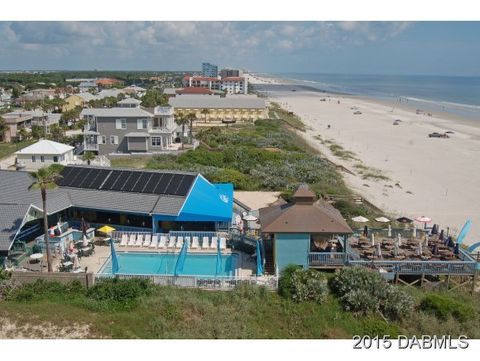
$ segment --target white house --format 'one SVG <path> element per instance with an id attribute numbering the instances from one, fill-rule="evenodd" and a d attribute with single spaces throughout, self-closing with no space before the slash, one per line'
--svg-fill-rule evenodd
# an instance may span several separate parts
<path id="1" fill-rule="evenodd" d="M 74 152 L 74 147 L 60 143 L 48 140 L 41 140 L 16 152 L 17 162 L 17 168 L 28 171 L 37 169 L 54 164 L 60 164 L 65 165 L 73 163 L 75 161 Z"/>

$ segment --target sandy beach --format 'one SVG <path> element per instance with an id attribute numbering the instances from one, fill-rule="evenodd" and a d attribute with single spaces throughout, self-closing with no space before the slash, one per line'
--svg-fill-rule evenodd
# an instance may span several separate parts
<path id="1" fill-rule="evenodd" d="M 331 160 L 351 170 L 355 175 L 344 173 L 347 184 L 356 192 L 377 206 L 395 215 L 403 215 L 413 218 L 425 215 L 444 228 L 450 227 L 450 233 L 457 234 L 467 219 L 471 218 L 473 225 L 465 243 L 470 244 L 480 240 L 480 124 L 445 113 L 416 114 L 415 109 L 405 105 L 395 106 L 387 102 L 345 95 L 331 94 L 308 90 L 293 85 L 289 87 L 271 88 L 267 93 L 268 99 L 277 103 L 301 117 L 308 130 L 300 134 L 313 146 Z M 341 159 L 333 154 L 329 148 L 333 143 L 327 142 L 334 142 L 353 154 L 354 159 Z M 281 84 L 278 80 L 256 76 L 249 79 L 252 84 Z M 360 173 L 361 169 L 388 177 L 388 180 L 370 178 L 366 180 Z M 428 134 L 434 132 L 444 133 L 446 131 L 453 131 L 449 138 L 429 138 Z M 392 125 L 396 119 L 400 120 L 399 125 Z"/>

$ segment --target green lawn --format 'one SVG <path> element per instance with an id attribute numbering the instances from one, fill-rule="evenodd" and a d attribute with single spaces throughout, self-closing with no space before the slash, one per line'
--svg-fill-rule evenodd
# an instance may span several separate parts
<path id="1" fill-rule="evenodd" d="M 388 322 L 376 315 L 358 316 L 343 310 L 338 302 L 333 296 L 329 295 L 326 302 L 320 305 L 309 302 L 297 303 L 285 299 L 273 292 L 254 287 L 241 288 L 233 291 L 208 291 L 163 287 L 155 287 L 152 294 L 141 297 L 136 304 L 129 308 L 124 309 L 106 306 L 85 297 L 83 293 L 62 291 L 42 295 L 37 293 L 33 299 L 0 301 L 0 317 L 21 326 L 50 323 L 60 327 L 67 327 L 72 324 L 89 325 L 90 329 L 88 337 L 125 338 L 339 338 L 351 338 L 354 334 L 381 335 L 387 334 L 393 337 L 399 334 L 414 335 L 430 334 L 458 336 L 464 334 L 471 338 L 480 336 L 477 319 L 480 309 L 478 299 L 466 294 L 448 295 L 475 307 L 476 316 L 470 320 L 460 322 L 451 317 L 445 320 L 441 320 L 432 315 L 419 310 L 407 319 L 397 322 Z M 413 288 L 410 292 L 419 300 L 427 293 Z"/>
<path id="2" fill-rule="evenodd" d="M 148 163 L 152 158 L 151 156 L 127 156 L 123 157 L 117 156 L 119 157 L 110 157 L 111 165 L 112 167 L 125 168 L 144 168 L 146 167 Z"/>
<path id="3" fill-rule="evenodd" d="M 16 143 L 0 143 L 0 159 L 2 159 L 25 147 L 34 143 L 36 141 L 34 140 L 30 140 L 28 141 L 24 141 Z"/>

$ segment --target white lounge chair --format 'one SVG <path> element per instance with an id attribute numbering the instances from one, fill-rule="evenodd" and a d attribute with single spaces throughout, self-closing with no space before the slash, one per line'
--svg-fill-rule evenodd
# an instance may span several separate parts
<path id="1" fill-rule="evenodd" d="M 146 234 L 145 237 L 145 239 L 143 243 L 143 247 L 149 247 L 151 243 L 151 241 L 152 235 L 150 234 Z"/>
<path id="2" fill-rule="evenodd" d="M 186 236 L 184 240 L 187 244 L 189 249 L 190 247 L 191 249 L 191 242 L 192 238 L 188 236 L 187 237 Z"/>
<path id="3" fill-rule="evenodd" d="M 209 237 L 205 236 L 204 235 L 202 242 L 202 249 L 208 249 L 209 247 Z"/>
<path id="4" fill-rule="evenodd" d="M 163 235 L 161 236 L 160 237 L 160 243 L 158 244 L 158 248 L 164 249 L 166 247 L 167 243 L 167 236 Z"/>
<path id="5" fill-rule="evenodd" d="M 128 235 L 126 234 L 122 234 L 121 241 L 119 245 L 123 247 L 126 246 L 127 246 L 128 242 Z"/>
<path id="6" fill-rule="evenodd" d="M 150 244 L 149 248 L 156 248 L 158 243 L 158 235 L 154 234 L 152 237 L 152 240 Z"/>
<path id="7" fill-rule="evenodd" d="M 175 236 L 171 236 L 170 238 L 169 236 L 168 248 L 174 248 L 175 246 L 176 241 L 176 237 Z"/>
<path id="8" fill-rule="evenodd" d="M 136 235 L 134 234 L 130 234 L 128 245 L 129 246 L 134 246 L 136 242 Z"/>
<path id="9" fill-rule="evenodd" d="M 179 236 L 175 247 L 178 249 L 182 248 L 183 247 L 184 239 L 184 238 L 180 236 L 180 238 Z"/>
<path id="10" fill-rule="evenodd" d="M 220 248 L 221 250 L 225 250 L 226 248 L 226 238 L 222 237 L 220 239 Z"/>
<path id="11" fill-rule="evenodd" d="M 137 238 L 137 240 L 135 244 L 136 247 L 138 247 L 142 246 L 144 238 L 144 235 L 143 234 L 139 234 Z"/>
<path id="12" fill-rule="evenodd" d="M 216 237 L 212 237 L 210 248 L 213 249 L 217 249 L 218 238 Z"/>
<path id="13" fill-rule="evenodd" d="M 198 249 L 199 247 L 199 238 L 197 237 L 193 237 L 192 240 L 191 248 L 194 249 Z"/>

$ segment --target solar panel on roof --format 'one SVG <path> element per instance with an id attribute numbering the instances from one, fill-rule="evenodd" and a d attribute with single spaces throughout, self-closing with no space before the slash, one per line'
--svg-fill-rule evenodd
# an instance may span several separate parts
<path id="1" fill-rule="evenodd" d="M 176 192 L 180 184 L 184 177 L 184 175 L 174 174 L 172 180 L 165 191 L 165 194 L 174 195 Z"/>
<path id="2" fill-rule="evenodd" d="M 124 184 L 121 190 L 123 191 L 130 192 L 131 192 L 133 187 L 136 183 L 139 177 L 140 177 L 140 173 L 138 172 L 129 172 L 129 174 L 126 179 Z"/>
<path id="3" fill-rule="evenodd" d="M 71 182 L 74 177 L 74 169 L 71 167 L 65 167 L 63 171 L 61 173 L 62 178 L 58 181 L 59 185 L 64 186 L 68 186 Z"/>
<path id="4" fill-rule="evenodd" d="M 83 179 L 82 179 L 78 182 L 77 187 L 81 188 L 85 188 L 87 184 L 89 184 L 96 173 L 96 169 L 91 168 L 93 169 L 87 169 L 87 172 L 83 175 Z"/>
<path id="5" fill-rule="evenodd" d="M 146 185 L 143 191 L 143 193 L 153 193 L 158 183 L 162 177 L 162 174 L 157 173 L 153 173 L 153 174 L 149 181 Z"/>
<path id="6" fill-rule="evenodd" d="M 91 189 L 99 189 L 99 188 L 103 182 L 104 182 L 111 170 L 107 169 L 96 169 L 96 174 L 94 178 L 93 176 L 91 182 L 87 185 L 84 187 Z"/>
<path id="7" fill-rule="evenodd" d="M 188 195 L 187 194 L 190 189 L 193 182 L 195 178 L 195 176 L 189 175 L 185 175 L 179 186 L 176 191 L 175 195 L 182 196 Z"/>
<path id="8" fill-rule="evenodd" d="M 113 184 L 114 184 L 118 177 L 121 172 L 122 171 L 117 170 L 113 170 L 110 174 L 108 178 L 101 187 L 100 189 L 103 190 L 109 190 Z"/>
<path id="9" fill-rule="evenodd" d="M 142 192 L 142 191 L 148 182 L 153 173 L 142 173 L 138 179 L 135 185 L 133 186 L 131 191 L 134 192 Z"/>
<path id="10" fill-rule="evenodd" d="M 162 178 L 161 179 L 157 184 L 153 192 L 153 193 L 158 194 L 164 194 L 165 190 L 170 182 L 172 178 L 173 175 L 168 173 L 164 173 Z"/>
<path id="11" fill-rule="evenodd" d="M 125 183 L 126 179 L 130 172 L 128 171 L 121 171 L 119 175 L 117 176 L 117 180 L 112 185 L 109 189 L 112 190 L 116 191 L 120 191 L 123 187 Z"/>
<path id="12" fill-rule="evenodd" d="M 84 180 L 84 179 L 89 172 L 91 170 L 88 168 L 80 168 L 76 169 L 76 175 L 75 177 L 70 184 L 70 187 L 74 187 L 78 188 L 80 183 L 81 184 Z"/>

